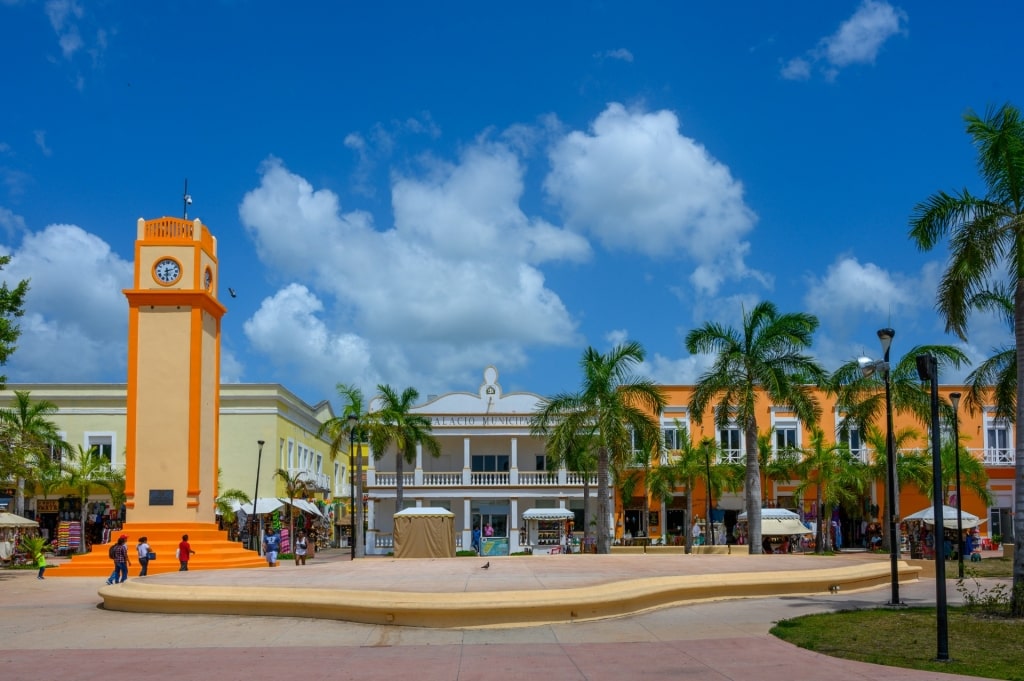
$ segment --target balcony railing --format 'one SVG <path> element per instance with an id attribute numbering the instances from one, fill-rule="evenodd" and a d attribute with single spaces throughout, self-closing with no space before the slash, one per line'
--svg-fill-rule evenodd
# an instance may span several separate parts
<path id="1" fill-rule="evenodd" d="M 478 487 L 553 487 L 560 486 L 583 487 L 585 475 L 573 472 L 564 472 L 564 482 L 560 482 L 560 474 L 555 472 L 539 471 L 518 471 L 518 482 L 513 483 L 511 472 L 480 472 L 476 471 L 469 473 L 468 483 L 464 481 L 462 470 L 449 472 L 423 472 L 421 487 L 450 488 L 471 486 Z M 373 487 L 396 488 L 397 474 L 393 472 L 375 472 Z M 416 473 L 402 472 L 403 487 L 416 486 Z M 588 483 L 593 487 L 597 486 L 597 475 L 591 475 Z"/>
<path id="2" fill-rule="evenodd" d="M 288 468 L 289 475 L 293 478 L 301 480 L 321 491 L 326 491 L 331 489 L 331 480 L 326 474 L 313 472 L 305 469 L 295 468 Z"/>
<path id="3" fill-rule="evenodd" d="M 1015 450 L 1012 448 L 985 448 L 983 451 L 983 463 L 988 466 L 1015 466 Z M 972 453 L 978 451 L 971 449 Z"/>

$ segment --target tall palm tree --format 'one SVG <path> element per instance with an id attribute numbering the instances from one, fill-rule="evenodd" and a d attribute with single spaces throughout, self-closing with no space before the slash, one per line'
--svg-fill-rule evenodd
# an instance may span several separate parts
<path id="1" fill-rule="evenodd" d="M 815 487 L 817 516 L 816 523 L 815 552 L 820 553 L 831 548 L 831 533 L 824 528 L 829 519 L 825 510 L 840 505 L 853 506 L 860 498 L 869 483 L 867 466 L 854 456 L 846 445 L 833 442 L 826 442 L 824 432 L 817 425 L 811 429 L 810 446 L 803 451 L 803 457 L 797 468 L 803 480 L 795 492 L 801 496 L 811 485 Z"/>
<path id="2" fill-rule="evenodd" d="M 991 356 L 980 363 L 966 378 L 967 392 L 965 396 L 965 405 L 973 412 L 981 411 L 992 400 L 995 404 L 995 416 L 1014 423 L 1016 419 L 1017 385 L 1017 364 L 1016 347 L 1004 345 L 992 349 Z M 992 312 L 1003 318 L 1012 332 L 1014 324 L 1014 301 L 1012 291 L 1008 291 L 1006 286 L 997 283 L 991 289 L 980 292 L 972 299 L 972 306 L 979 310 Z"/>
<path id="3" fill-rule="evenodd" d="M 641 441 L 654 442 L 660 435 L 660 427 L 655 415 L 660 416 L 667 403 L 667 398 L 655 382 L 633 375 L 634 367 L 644 361 L 645 353 L 640 343 L 632 341 L 614 347 L 605 355 L 590 347 L 584 351 L 580 364 L 584 376 L 579 392 L 561 393 L 542 400 L 534 417 L 534 427 L 555 437 L 562 431 L 587 433 L 594 440 L 597 454 L 598 499 L 597 504 L 598 535 L 596 543 L 598 554 L 610 553 L 610 466 L 613 461 L 620 464 L 626 461 L 632 449 L 633 434 Z"/>
<path id="4" fill-rule="evenodd" d="M 338 382 L 336 389 L 343 401 L 340 415 L 328 420 L 321 425 L 317 433 L 318 437 L 327 436 L 330 442 L 329 456 L 333 462 L 341 451 L 349 451 L 349 473 L 352 483 L 350 487 L 352 497 L 350 501 L 350 513 L 356 530 L 350 540 L 353 544 L 353 554 L 357 559 L 365 556 L 364 548 L 362 488 L 362 445 L 366 440 L 366 433 L 369 425 L 366 413 L 366 401 L 362 392 L 358 387 Z M 357 452 L 350 451 L 353 444 L 357 445 Z"/>
<path id="5" fill-rule="evenodd" d="M 46 400 L 32 401 L 29 391 L 15 391 L 15 399 L 12 407 L 0 409 L 0 421 L 5 425 L 7 456 L 15 466 L 14 474 L 17 481 L 15 499 L 15 514 L 24 515 L 24 497 L 25 479 L 30 473 L 28 464 L 48 455 L 53 447 L 62 449 L 67 445 L 61 440 L 56 425 L 48 418 L 58 412 L 58 406 Z"/>
<path id="6" fill-rule="evenodd" d="M 685 553 L 692 553 L 692 535 L 690 529 L 693 517 L 693 497 L 697 482 L 705 476 L 705 451 L 694 444 L 686 427 L 676 420 L 676 428 L 679 434 L 677 440 L 678 449 L 668 451 L 669 462 L 668 467 L 672 469 L 672 476 L 677 486 L 682 487 L 686 493 L 686 512 L 683 530 L 685 538 Z"/>
<path id="7" fill-rule="evenodd" d="M 692 354 L 715 354 L 714 365 L 698 380 L 689 407 L 699 422 L 709 407 L 714 406 L 715 425 L 724 429 L 733 421 L 744 431 L 746 456 L 745 507 L 748 515 L 749 553 L 761 554 L 761 496 L 757 441 L 758 427 L 756 407 L 758 392 L 763 391 L 773 404 L 789 405 L 804 423 L 817 423 L 821 411 L 809 383 L 822 383 L 826 374 L 812 357 L 802 353 L 811 347 L 818 320 L 815 316 L 803 313 L 780 314 L 773 303 L 762 301 L 748 313 L 744 310 L 742 327 L 739 331 L 716 323 L 708 323 L 686 335 L 686 348 Z"/>
<path id="8" fill-rule="evenodd" d="M 906 486 L 911 485 L 922 491 L 931 484 L 931 465 L 930 458 L 910 449 L 910 444 L 919 440 L 921 436 L 917 430 L 908 427 L 895 430 L 893 434 L 893 445 L 896 456 L 896 468 L 897 498 Z M 864 432 L 864 442 L 874 454 L 868 464 L 869 478 L 876 482 L 886 481 L 888 476 L 887 434 L 873 425 L 869 425 Z M 881 523 L 884 548 L 889 549 L 891 540 L 889 523 Z"/>
<path id="9" fill-rule="evenodd" d="M 554 432 L 544 439 L 547 465 L 549 471 L 562 464 L 569 470 L 580 474 L 583 479 L 583 551 L 588 546 L 591 533 L 589 526 L 591 521 L 589 516 L 591 487 L 590 481 L 596 470 L 597 462 L 594 447 L 594 440 L 589 434 L 582 432 L 571 432 L 567 430 Z M 535 421 L 531 425 L 531 434 L 537 437 L 544 437 L 544 433 L 539 429 Z"/>
<path id="10" fill-rule="evenodd" d="M 67 486 L 74 490 L 80 502 L 82 541 L 79 548 L 79 553 L 86 553 L 85 533 L 88 498 L 96 486 L 102 488 L 112 495 L 116 492 L 118 484 L 123 490 L 124 478 L 123 472 L 111 468 L 109 460 L 99 455 L 97 447 L 87 449 L 79 444 L 64 463 L 63 467 Z"/>
<path id="11" fill-rule="evenodd" d="M 293 475 L 286 469 L 278 468 L 274 475 L 284 483 L 285 493 L 289 500 L 289 544 L 294 554 L 295 532 L 294 527 L 295 507 L 294 503 L 295 499 L 305 499 L 313 492 L 315 487 L 314 482 L 306 477 L 305 471 L 300 471 Z"/>
<path id="12" fill-rule="evenodd" d="M 1006 105 L 988 110 L 983 119 L 971 110 L 965 115 L 966 129 L 978 152 L 978 168 L 986 186 L 985 196 L 975 196 L 965 189 L 953 194 L 940 191 L 916 206 L 910 221 L 910 237 L 921 250 L 932 250 L 949 235 L 949 264 L 941 279 L 937 294 L 937 308 L 946 321 L 946 328 L 966 341 L 968 321 L 975 295 L 997 280 L 1014 293 L 1014 327 L 1017 377 L 1016 424 L 1024 423 L 1024 400 L 1020 397 L 1024 384 L 1024 122 L 1017 107 Z M 1013 521 L 1015 544 L 1011 612 L 1016 617 L 1024 617 L 1024 513 L 1017 512 Z M 1018 426 L 1015 430 L 1015 474 L 1017 480 L 1024 480 L 1024 431 Z M 1015 509 L 1024 509 L 1024 485 L 1017 484 L 1015 491 Z"/>
<path id="13" fill-rule="evenodd" d="M 410 413 L 420 393 L 414 388 L 408 387 L 400 395 L 389 385 L 378 385 L 380 408 L 369 415 L 369 439 L 375 458 L 381 458 L 392 443 L 396 449 L 396 512 L 401 511 L 403 506 L 404 470 L 403 463 L 415 463 L 417 445 L 421 445 L 432 456 L 436 458 L 440 456 L 441 450 L 439 442 L 432 434 L 432 426 L 428 417 Z"/>

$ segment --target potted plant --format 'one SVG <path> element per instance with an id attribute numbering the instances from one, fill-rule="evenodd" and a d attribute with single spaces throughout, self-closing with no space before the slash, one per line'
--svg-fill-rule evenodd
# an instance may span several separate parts
<path id="1" fill-rule="evenodd" d="M 999 546 L 1002 542 L 1002 536 L 999 534 L 992 534 L 992 549 L 995 550 L 999 548 Z"/>

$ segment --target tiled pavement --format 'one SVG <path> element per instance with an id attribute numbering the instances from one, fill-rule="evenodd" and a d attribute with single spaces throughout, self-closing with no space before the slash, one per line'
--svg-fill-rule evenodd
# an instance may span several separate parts
<path id="1" fill-rule="evenodd" d="M 890 681 L 969 678 L 849 662 L 798 649 L 766 634 L 774 621 L 807 613 L 884 604 L 889 588 L 808 596 L 791 596 L 692 603 L 605 620 L 508 628 L 438 629 L 361 624 L 319 619 L 190 614 L 157 614 L 112 612 L 99 608 L 102 580 L 75 578 L 36 580 L 34 571 L 1 571 L 0 576 L 0 678 L 38 681 L 47 678 L 172 681 L 204 679 L 257 681 L 288 678 L 456 680 L 541 678 L 554 679 L 695 679 L 775 681 L 884 679 Z M 657 560 L 645 555 L 494 559 L 490 570 L 454 569 L 451 561 L 367 559 L 349 563 L 344 552 L 324 552 L 307 566 L 172 574 L 146 578 L 189 585 L 284 584 L 314 588 L 369 588 L 393 591 L 459 591 L 544 589 L 666 574 L 695 574 L 772 568 L 768 561 L 726 556 L 678 556 Z M 901 598 L 910 605 L 934 603 L 935 583 L 931 578 L 901 585 Z M 951 581 L 947 592 L 951 603 L 958 599 Z M 970 653 L 951 649 L 952 658 Z M 473 559 L 459 559 L 458 569 Z"/>

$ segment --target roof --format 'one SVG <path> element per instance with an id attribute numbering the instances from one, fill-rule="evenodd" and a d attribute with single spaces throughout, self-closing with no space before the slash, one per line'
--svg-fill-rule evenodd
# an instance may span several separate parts
<path id="1" fill-rule="evenodd" d="M 454 513 L 442 507 L 415 507 L 406 509 L 394 514 L 394 517 L 429 516 L 435 516 L 454 517 Z"/>
<path id="2" fill-rule="evenodd" d="M 562 508 L 533 508 L 524 512 L 522 516 L 524 520 L 558 520 L 571 519 L 575 518 L 575 513 L 570 510 Z"/>

